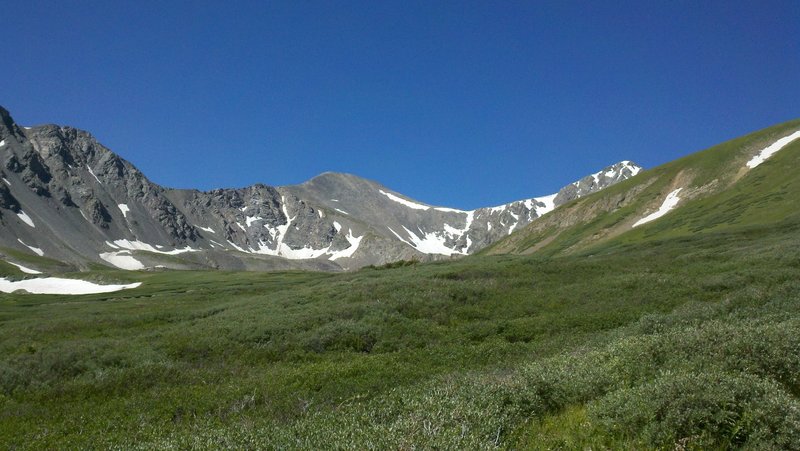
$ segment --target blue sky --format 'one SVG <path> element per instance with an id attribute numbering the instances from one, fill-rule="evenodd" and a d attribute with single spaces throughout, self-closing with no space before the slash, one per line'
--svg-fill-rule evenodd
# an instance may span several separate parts
<path id="1" fill-rule="evenodd" d="M 204 189 L 244 186 L 258 182 L 274 185 L 297 184 L 324 171 L 348 172 L 372 179 L 423 202 L 461 208 L 487 206 L 552 192 L 563 185 L 614 162 L 628 158 L 649 168 L 756 129 L 800 117 L 800 1 L 789 1 L 473 2 L 427 1 L 297 2 L 217 2 L 13 1 L 4 3 L 2 22 L 3 61 L 0 70 L 0 102 L 21 124 L 58 123 L 86 129 L 161 185 Z"/>

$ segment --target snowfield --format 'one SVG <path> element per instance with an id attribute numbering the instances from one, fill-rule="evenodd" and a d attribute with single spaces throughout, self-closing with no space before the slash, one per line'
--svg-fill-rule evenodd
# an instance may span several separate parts
<path id="1" fill-rule="evenodd" d="M 777 140 L 776 142 L 762 150 L 746 163 L 746 166 L 751 169 L 756 167 L 761 164 L 784 147 L 800 137 L 800 129 L 792 134 Z"/>
<path id="2" fill-rule="evenodd" d="M 16 214 L 19 218 L 29 226 L 35 229 L 35 225 L 32 219 L 24 211 L 20 210 L 20 212 Z"/>
<path id="3" fill-rule="evenodd" d="M 43 250 L 39 248 L 32 246 L 28 245 L 25 243 L 20 239 L 16 240 L 19 242 L 26 247 L 27 247 L 35 253 L 40 256 L 43 256 L 44 254 Z"/>
<path id="4" fill-rule="evenodd" d="M 126 239 L 122 239 L 120 240 L 116 240 L 112 243 L 107 241 L 106 244 L 115 249 L 139 250 L 169 255 L 175 255 L 188 252 L 197 252 L 200 250 L 189 247 L 168 251 L 164 251 L 157 248 L 162 246 L 156 246 L 136 240 L 131 241 Z"/>
<path id="5" fill-rule="evenodd" d="M 427 210 L 431 208 L 431 207 L 413 202 L 399 197 L 391 193 L 379 189 L 379 192 L 394 201 L 401 204 L 413 209 L 423 210 Z"/>
<path id="6" fill-rule="evenodd" d="M 115 251 L 117 252 L 100 253 L 99 257 L 118 268 L 128 270 L 138 270 L 146 268 L 142 263 L 131 256 L 129 251 Z"/>
<path id="7" fill-rule="evenodd" d="M 668 195 L 665 199 L 662 204 L 657 211 L 648 215 L 634 223 L 632 227 L 636 227 L 659 218 L 665 215 L 677 205 L 680 200 L 678 195 L 682 188 L 678 188 L 670 193 Z"/>
<path id="8" fill-rule="evenodd" d="M 42 272 L 35 270 L 13 262 L 7 261 L 7 263 L 17 267 L 18 268 L 24 273 L 31 274 L 42 274 Z"/>
<path id="9" fill-rule="evenodd" d="M 91 175 L 92 175 L 97 182 L 102 184 L 102 182 L 100 180 L 89 165 L 86 166 Z"/>
<path id="10" fill-rule="evenodd" d="M 4 278 L 0 278 L 0 291 L 7 293 L 11 293 L 17 290 L 24 290 L 32 294 L 52 294 L 73 295 L 103 293 L 118 291 L 125 289 L 135 288 L 141 285 L 140 282 L 124 285 L 102 285 L 82 280 L 49 277 L 47 278 L 39 278 L 16 281 L 11 281 Z"/>

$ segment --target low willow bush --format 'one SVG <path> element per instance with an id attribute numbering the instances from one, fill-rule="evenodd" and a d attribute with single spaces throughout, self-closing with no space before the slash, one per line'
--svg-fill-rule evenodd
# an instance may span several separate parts
<path id="1" fill-rule="evenodd" d="M 666 371 L 656 379 L 635 387 L 614 391 L 590 405 L 589 412 L 598 424 L 610 433 L 632 438 L 653 447 L 669 448 L 678 446 L 699 449 L 741 447 L 752 449 L 795 449 L 800 442 L 800 403 L 773 381 L 744 373 L 732 373 L 716 370 L 701 372 Z"/>

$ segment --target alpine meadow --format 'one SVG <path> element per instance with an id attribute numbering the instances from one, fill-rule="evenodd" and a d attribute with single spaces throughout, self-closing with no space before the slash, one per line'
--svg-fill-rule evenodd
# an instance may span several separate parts
<path id="1" fill-rule="evenodd" d="M 0 3 L 4 57 L 0 74 L 0 450 L 517 451 L 799 451 L 800 444 L 800 0 L 650 1 L 246 1 L 229 4 L 204 0 L 158 2 L 10 0 Z"/>
<path id="2" fill-rule="evenodd" d="M 74 264 L 4 246 L 3 280 L 18 281 L 52 275 L 104 284 L 141 284 L 121 291 L 74 296 L 15 293 L 1 295 L 0 442 L 9 449 L 194 449 L 198 448 L 279 449 L 797 449 L 800 441 L 800 183 L 795 174 L 800 161 L 799 119 L 744 136 L 635 175 L 606 188 L 567 202 L 473 255 L 428 261 L 402 260 L 344 272 L 184 270 L 119 271 L 95 262 L 77 272 Z"/>

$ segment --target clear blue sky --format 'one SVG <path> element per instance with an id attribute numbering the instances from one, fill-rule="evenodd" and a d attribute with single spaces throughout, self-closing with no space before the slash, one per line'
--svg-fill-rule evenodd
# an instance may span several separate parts
<path id="1" fill-rule="evenodd" d="M 133 163 L 155 182 L 172 187 L 238 187 L 259 182 L 274 185 L 299 183 L 324 171 L 347 172 L 370 178 L 423 202 L 462 208 L 486 206 L 549 193 L 579 177 L 626 158 L 650 167 L 765 126 L 800 117 L 800 1 L 600 1 L 592 2 L 342 1 L 226 2 L 10 1 L 2 5 L 2 65 L 0 69 L 0 101 L 21 124 L 57 123 L 89 130 L 103 143 Z"/>

